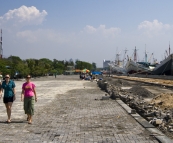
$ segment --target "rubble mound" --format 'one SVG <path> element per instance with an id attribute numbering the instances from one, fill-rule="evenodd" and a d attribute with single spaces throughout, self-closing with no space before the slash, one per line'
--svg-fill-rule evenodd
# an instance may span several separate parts
<path id="1" fill-rule="evenodd" d="M 173 93 L 163 93 L 157 96 L 152 99 L 151 103 L 152 103 L 156 104 L 154 105 L 157 106 L 164 110 L 171 109 L 173 109 Z"/>
<path id="2" fill-rule="evenodd" d="M 117 81 L 117 79 L 113 79 L 110 77 L 104 77 L 104 81 L 105 80 L 110 84 L 114 85 L 115 86 L 119 86 L 117 87 L 122 86 L 122 81 L 118 79 Z"/>
<path id="3" fill-rule="evenodd" d="M 110 83 L 116 86 L 130 86 L 130 85 L 127 81 L 119 79 L 116 79 L 112 80 L 112 83 Z"/>
<path id="4" fill-rule="evenodd" d="M 104 78 L 107 82 L 115 86 L 119 86 L 117 87 L 124 86 L 130 86 L 130 83 L 124 80 L 118 79 L 114 79 L 109 77 L 105 77 L 107 78 Z"/>
<path id="5" fill-rule="evenodd" d="M 155 96 L 154 95 L 146 89 L 140 86 L 136 85 L 134 86 L 130 89 L 128 91 L 136 95 L 138 95 L 144 98 L 151 97 Z"/>
<path id="6" fill-rule="evenodd" d="M 117 87 L 122 86 L 122 81 L 118 79 L 119 80 L 114 80 L 110 81 L 111 84 L 115 86 L 119 86 Z"/>
<path id="7" fill-rule="evenodd" d="M 120 80 L 119 82 L 123 85 L 121 86 L 130 86 L 132 85 L 128 82 L 124 80 Z"/>
<path id="8" fill-rule="evenodd" d="M 112 78 L 110 77 L 104 77 L 105 80 L 111 82 L 112 80 Z"/>

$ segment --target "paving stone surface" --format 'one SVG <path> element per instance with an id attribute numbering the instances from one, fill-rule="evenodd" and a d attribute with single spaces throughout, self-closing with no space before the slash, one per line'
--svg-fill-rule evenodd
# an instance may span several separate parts
<path id="1" fill-rule="evenodd" d="M 112 100 L 101 100 L 105 93 L 98 88 L 96 82 L 94 82 L 79 80 L 77 75 L 72 77 L 66 76 L 57 76 L 56 80 L 52 77 L 36 79 L 33 79 L 36 86 L 38 97 L 38 101 L 35 105 L 35 113 L 32 125 L 27 124 L 26 117 L 23 110 L 23 104 L 20 100 L 20 96 L 21 88 L 23 81 L 15 81 L 16 85 L 17 96 L 17 100 L 14 102 L 12 110 L 12 123 L 8 124 L 5 123 L 6 117 L 5 107 L 4 106 L 1 98 L 0 111 L 0 143 L 17 143 L 38 143 L 42 142 L 45 143 L 158 143 L 158 141 L 150 135 L 151 133 L 140 125 L 137 121 L 122 108 L 116 101 Z"/>

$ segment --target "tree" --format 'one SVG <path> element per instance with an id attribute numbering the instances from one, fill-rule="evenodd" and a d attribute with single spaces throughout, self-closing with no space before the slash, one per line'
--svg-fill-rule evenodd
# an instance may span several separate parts
<path id="1" fill-rule="evenodd" d="M 42 73 L 40 74 L 44 75 L 49 73 L 54 67 L 53 66 L 53 62 L 51 60 L 44 58 L 43 58 L 39 60 L 39 64 L 40 68 L 42 71 Z"/>
<path id="2" fill-rule="evenodd" d="M 75 64 L 75 68 L 78 69 L 80 69 L 81 70 L 86 68 L 87 69 L 91 70 L 92 69 L 92 65 L 90 63 L 82 61 L 76 60 Z"/>
<path id="3" fill-rule="evenodd" d="M 25 71 L 23 70 L 24 68 L 23 69 L 24 63 L 23 62 L 20 58 L 20 57 L 15 56 L 11 56 L 7 58 L 8 61 L 8 65 L 7 65 L 10 70 L 11 77 L 15 77 L 17 72 L 18 73 L 20 74 L 21 77 L 22 75 L 22 71 Z"/>
<path id="4" fill-rule="evenodd" d="M 34 75 L 35 61 L 34 59 L 27 59 L 26 62 L 29 69 L 31 75 Z"/>
<path id="5" fill-rule="evenodd" d="M 74 66 L 74 63 L 72 57 L 69 61 L 68 65 L 70 66 Z"/>
<path id="6" fill-rule="evenodd" d="M 50 73 L 54 74 L 56 71 L 56 74 L 62 74 L 67 68 L 67 66 L 75 66 L 76 69 L 81 69 L 81 70 L 85 68 L 91 70 L 93 66 L 93 65 L 87 62 L 82 61 L 78 60 L 75 61 L 75 65 L 72 58 L 68 61 L 53 59 L 53 61 L 50 60 L 46 58 L 39 59 L 31 59 L 21 60 L 20 57 L 14 56 L 9 56 L 11 57 L 6 58 L 0 60 L 0 73 L 4 75 L 3 76 L 6 74 L 10 74 L 12 78 L 17 76 L 19 77 L 23 77 L 27 75 L 27 74 L 31 74 L 33 76 L 43 76 L 49 73 Z"/>
<path id="7" fill-rule="evenodd" d="M 51 73 L 62 74 L 65 70 L 65 62 L 68 66 L 68 62 L 61 61 L 59 60 L 53 59 L 53 68 L 51 72 Z"/>
<path id="8" fill-rule="evenodd" d="M 1 73 L 4 77 L 5 75 L 6 74 L 11 74 L 11 69 L 9 65 L 12 64 L 6 59 L 1 59 L 0 62 L 0 75 Z"/>

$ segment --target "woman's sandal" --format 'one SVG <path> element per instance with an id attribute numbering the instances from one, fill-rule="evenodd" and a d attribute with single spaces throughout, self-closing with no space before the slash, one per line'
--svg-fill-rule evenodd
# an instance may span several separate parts
<path id="1" fill-rule="evenodd" d="M 28 124 L 32 124 L 32 122 L 28 122 Z"/>
<path id="2" fill-rule="evenodd" d="M 7 120 L 6 123 L 11 123 L 11 120 Z"/>

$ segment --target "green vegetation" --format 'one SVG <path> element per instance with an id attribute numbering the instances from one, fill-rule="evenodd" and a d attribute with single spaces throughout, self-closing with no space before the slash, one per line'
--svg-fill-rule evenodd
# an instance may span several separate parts
<path id="1" fill-rule="evenodd" d="M 51 60 L 46 58 L 38 59 L 29 59 L 23 60 L 16 56 L 11 56 L 7 58 L 0 59 L 0 71 L 3 76 L 6 74 L 10 74 L 12 78 L 13 77 L 19 78 L 24 77 L 28 74 L 30 74 L 33 76 L 41 76 L 57 74 L 63 74 L 67 68 L 69 66 L 73 66 L 76 68 L 74 69 L 79 69 L 81 70 L 85 68 L 91 70 L 97 69 L 96 68 L 96 64 L 94 63 L 90 64 L 90 63 L 78 60 L 77 59 L 74 63 L 72 59 L 71 59 L 68 61 L 62 61 L 55 59 Z"/>

